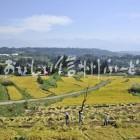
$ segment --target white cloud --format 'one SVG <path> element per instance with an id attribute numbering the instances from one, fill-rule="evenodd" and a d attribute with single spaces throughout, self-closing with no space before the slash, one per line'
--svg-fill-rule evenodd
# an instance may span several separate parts
<path id="1" fill-rule="evenodd" d="M 27 31 L 32 31 L 45 32 L 51 30 L 53 26 L 58 25 L 59 25 L 63 26 L 68 24 L 72 22 L 72 21 L 69 17 L 65 16 L 59 16 L 43 15 L 36 15 L 22 19 L 20 19 L 18 23 L 14 23 L 14 25 L 2 26 L 0 26 L 0 33 L 19 33 Z M 16 19 L 15 21 L 17 21 Z"/>

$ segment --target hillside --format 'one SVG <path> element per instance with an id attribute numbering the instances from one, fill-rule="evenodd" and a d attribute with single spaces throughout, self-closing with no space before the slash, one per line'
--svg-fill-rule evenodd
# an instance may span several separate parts
<path id="1" fill-rule="evenodd" d="M 6 54 L 19 53 L 25 55 L 25 54 L 28 55 L 46 55 L 51 56 L 68 55 L 72 55 L 81 56 L 86 54 L 90 54 L 96 56 L 115 56 L 119 54 L 117 53 L 106 50 L 104 50 L 93 48 L 29 48 L 31 47 L 25 48 L 13 48 L 3 47 L 1 48 L 0 49 L 0 54 Z"/>

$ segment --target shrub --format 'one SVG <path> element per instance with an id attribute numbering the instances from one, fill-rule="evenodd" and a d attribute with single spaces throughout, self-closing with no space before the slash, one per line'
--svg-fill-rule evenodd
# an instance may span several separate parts
<path id="1" fill-rule="evenodd" d="M 37 81 L 39 84 L 43 84 L 43 80 L 42 80 L 41 76 L 39 76 L 37 77 Z"/>
<path id="2" fill-rule="evenodd" d="M 55 79 L 57 81 L 58 81 L 62 80 L 60 75 L 57 73 L 53 74 L 50 78 Z"/>
<path id="3" fill-rule="evenodd" d="M 140 93 L 140 84 L 136 83 L 137 84 L 133 84 L 131 88 L 129 90 L 130 93 L 135 93 L 133 94 L 138 93 Z"/>
<path id="4" fill-rule="evenodd" d="M 5 80 L 0 83 L 4 86 L 11 86 L 15 84 L 11 81 L 9 80 Z"/>
<path id="5" fill-rule="evenodd" d="M 42 89 L 48 91 L 50 87 L 51 88 L 56 88 L 57 86 L 57 81 L 62 80 L 60 75 L 58 75 L 57 73 L 53 75 L 48 79 L 47 80 L 43 80 L 43 84 L 41 86 Z"/>
<path id="6" fill-rule="evenodd" d="M 42 89 L 48 91 L 49 89 L 50 88 L 57 87 L 56 80 L 52 79 L 47 79 L 49 80 L 44 80 L 43 84 L 41 86 Z"/>
<path id="7" fill-rule="evenodd" d="M 80 79 L 84 76 L 80 74 L 76 74 L 78 75 L 74 75 L 74 79 L 78 81 L 83 81 Z"/>
<path id="8" fill-rule="evenodd" d="M 27 101 L 23 103 L 24 108 L 27 109 L 28 109 L 28 102 Z"/>
<path id="9" fill-rule="evenodd" d="M 26 138 L 22 136 L 17 136 L 13 139 L 16 140 L 26 140 Z"/>

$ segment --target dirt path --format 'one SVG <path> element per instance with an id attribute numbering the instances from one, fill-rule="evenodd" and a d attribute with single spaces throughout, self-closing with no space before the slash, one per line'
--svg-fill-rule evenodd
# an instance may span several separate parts
<path id="1" fill-rule="evenodd" d="M 56 96 L 49 97 L 36 99 L 29 99 L 25 100 L 13 101 L 8 101 L 0 102 L 0 105 L 9 105 L 14 103 L 17 104 L 26 102 L 30 102 L 43 101 L 48 101 L 56 99 L 62 99 L 70 97 L 78 96 L 86 92 L 86 88 L 85 90 L 82 90 L 74 92 L 68 94 L 64 94 Z M 96 85 L 97 86 L 91 87 L 87 90 L 89 91 L 87 92 L 98 90 L 100 88 L 105 86 L 111 82 L 110 80 L 105 80 L 107 81 L 103 81 Z"/>

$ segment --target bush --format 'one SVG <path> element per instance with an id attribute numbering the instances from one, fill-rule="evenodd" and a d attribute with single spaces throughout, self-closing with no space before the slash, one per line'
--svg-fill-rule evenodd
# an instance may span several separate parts
<path id="1" fill-rule="evenodd" d="M 13 139 L 16 140 L 26 140 L 26 138 L 22 136 L 17 136 Z"/>
<path id="2" fill-rule="evenodd" d="M 41 86 L 42 89 L 48 91 L 50 87 L 51 88 L 56 88 L 57 86 L 57 81 L 62 80 L 60 75 L 58 75 L 57 73 L 53 75 L 48 79 L 47 80 L 43 80 L 43 84 Z"/>
<path id="3" fill-rule="evenodd" d="M 140 93 L 140 84 L 137 83 L 133 85 L 132 86 L 129 90 L 130 93 L 135 93 L 133 94 L 138 93 Z"/>
<path id="4" fill-rule="evenodd" d="M 57 73 L 54 74 L 49 78 L 54 79 L 57 81 L 58 81 L 62 80 L 60 75 Z"/>
<path id="5" fill-rule="evenodd" d="M 42 89 L 48 91 L 50 87 L 51 88 L 57 87 L 56 80 L 54 79 L 47 79 L 49 80 L 44 80 L 43 84 L 41 86 Z"/>
<path id="6" fill-rule="evenodd" d="M 84 76 L 80 74 L 78 74 L 74 76 L 74 79 L 78 81 L 83 81 L 80 79 Z"/>
<path id="7" fill-rule="evenodd" d="M 24 108 L 27 109 L 28 109 L 28 102 L 27 101 L 23 103 Z"/>
<path id="8" fill-rule="evenodd" d="M 39 76 L 37 77 L 37 81 L 39 84 L 43 84 L 43 80 L 42 80 L 41 76 Z"/>
<path id="9" fill-rule="evenodd" d="M 15 84 L 11 81 L 9 80 L 5 80 L 0 83 L 4 86 L 11 86 Z"/>

